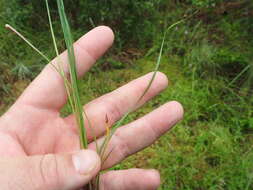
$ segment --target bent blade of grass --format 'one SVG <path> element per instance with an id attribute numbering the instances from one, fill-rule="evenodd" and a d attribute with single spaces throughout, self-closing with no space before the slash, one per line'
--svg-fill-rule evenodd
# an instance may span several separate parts
<path id="1" fill-rule="evenodd" d="M 142 95 L 141 95 L 136 104 L 140 103 L 140 102 L 146 94 L 150 88 L 155 78 L 160 66 L 163 50 L 166 37 L 168 31 L 169 31 L 174 27 L 184 21 L 186 19 L 183 19 L 169 26 L 166 30 L 164 34 L 160 49 L 158 58 L 157 59 L 157 60 L 154 71 L 152 72 L 154 72 L 151 78 L 151 79 L 148 84 Z"/>
<path id="2" fill-rule="evenodd" d="M 137 101 L 135 105 L 138 105 L 143 98 L 147 93 L 152 85 L 160 66 L 162 56 L 164 47 L 164 45 L 167 33 L 174 27 L 179 24 L 185 21 L 187 19 L 182 19 L 169 26 L 164 33 L 158 57 L 156 63 L 153 73 L 153 74 L 147 86 Z M 134 111 L 134 108 L 132 108 L 114 125 L 109 137 L 106 137 L 101 146 L 99 151 L 100 155 L 102 153 L 101 157 L 102 156 L 104 156 L 103 154 L 107 151 L 105 151 L 111 138 L 115 132 L 117 128 L 119 128 L 127 118 L 132 111 Z M 106 156 L 109 157 L 109 155 Z"/>
<path id="3" fill-rule="evenodd" d="M 50 59 L 43 53 L 38 49 L 25 37 L 13 27 L 11 25 L 7 24 L 5 24 L 5 28 L 9 29 L 10 30 L 16 34 L 17 35 L 23 40 L 33 49 L 40 55 L 48 62 L 50 62 Z"/>
<path id="4" fill-rule="evenodd" d="M 73 112 L 74 112 L 77 124 L 79 127 L 79 132 L 81 148 L 87 148 L 88 144 L 87 138 L 86 135 L 86 131 L 84 121 L 82 104 L 81 103 L 79 93 L 79 89 L 77 76 L 77 72 L 76 63 L 73 44 L 73 39 L 71 33 L 71 32 L 68 21 L 66 16 L 65 11 L 64 5 L 62 0 L 57 0 L 58 11 L 60 16 L 60 19 L 64 36 L 65 42 L 67 48 L 69 65 L 70 75 L 70 79 L 72 88 L 73 102 L 74 108 Z"/>
<path id="5" fill-rule="evenodd" d="M 136 106 L 141 101 L 146 94 L 150 88 L 154 80 L 159 69 L 163 52 L 164 45 L 167 33 L 174 27 L 179 24 L 186 20 L 184 19 L 181 20 L 169 26 L 165 32 L 163 38 L 160 49 L 158 57 L 156 63 L 153 73 L 153 74 L 147 86 L 138 100 L 137 99 Z M 119 127 L 125 120 L 129 114 L 133 111 L 134 108 L 131 109 L 131 110 L 124 115 L 120 121 L 116 124 L 115 128 Z"/>
<path id="6" fill-rule="evenodd" d="M 49 58 L 37 48 L 25 37 L 13 27 L 11 25 L 7 24 L 6 23 L 5 28 L 6 28 L 13 32 L 15 34 L 19 37 L 29 46 L 35 51 L 44 59 L 48 62 L 46 63 L 48 63 L 53 66 L 56 71 L 59 72 L 58 68 L 56 67 L 51 63 Z"/>
<path id="7" fill-rule="evenodd" d="M 229 86 L 230 86 L 235 82 L 245 73 L 249 70 L 252 65 L 250 64 L 248 65 L 234 78 L 228 85 Z"/>

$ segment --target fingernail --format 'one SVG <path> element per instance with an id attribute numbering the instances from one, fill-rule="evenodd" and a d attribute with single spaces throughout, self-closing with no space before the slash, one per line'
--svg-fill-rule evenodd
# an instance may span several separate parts
<path id="1" fill-rule="evenodd" d="M 77 172 L 81 174 L 82 175 L 86 175 L 91 173 L 98 165 L 100 161 L 98 156 L 94 151 L 88 150 L 81 150 L 73 155 L 72 158 L 73 164 Z"/>

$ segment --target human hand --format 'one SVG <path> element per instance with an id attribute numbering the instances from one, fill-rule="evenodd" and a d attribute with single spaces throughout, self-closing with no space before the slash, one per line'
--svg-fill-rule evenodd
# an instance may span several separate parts
<path id="1" fill-rule="evenodd" d="M 139 119 L 117 129 L 108 146 L 108 150 L 113 150 L 103 166 L 98 155 L 94 151 L 93 133 L 98 137 L 98 142 L 102 141 L 106 127 L 105 115 L 107 115 L 111 125 L 121 118 L 133 105 L 136 109 L 166 88 L 168 83 L 165 74 L 158 73 L 151 87 L 138 105 L 135 104 L 145 89 L 152 75 L 152 73 L 139 78 L 114 91 L 92 101 L 84 106 L 86 112 L 92 122 L 93 131 L 87 128 L 87 135 L 90 143 L 89 150 L 80 150 L 78 131 L 73 114 L 63 119 L 58 112 L 66 104 L 67 98 L 62 78 L 49 63 L 18 99 L 14 105 L 0 119 L 0 178 L 1 190 L 23 189 L 28 190 L 74 190 L 84 186 L 102 169 L 109 168 L 118 163 L 128 156 L 150 145 L 181 119 L 183 115 L 182 106 L 176 102 L 170 102 Z M 130 169 L 131 170 L 111 171 L 101 175 L 100 190 L 132 190 L 152 190 L 157 188 L 160 183 L 159 173 L 154 170 Z M 102 26 L 94 29 L 76 42 L 74 46 L 79 76 L 82 76 L 111 45 L 114 37 L 112 31 L 107 27 Z M 68 74 L 67 59 L 67 54 L 65 51 L 61 56 L 64 66 L 64 71 Z M 56 60 L 52 60 L 52 64 L 56 64 Z"/>

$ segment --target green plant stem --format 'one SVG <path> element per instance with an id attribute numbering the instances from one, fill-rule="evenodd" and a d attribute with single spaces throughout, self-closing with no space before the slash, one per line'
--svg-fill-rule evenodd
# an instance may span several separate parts
<path id="1" fill-rule="evenodd" d="M 73 39 L 71 33 L 70 27 L 66 17 L 64 5 L 62 0 L 57 0 L 58 11 L 60 16 L 60 19 L 63 31 L 65 41 L 67 48 L 69 64 L 70 74 L 71 85 L 72 87 L 74 110 L 73 109 L 76 119 L 77 125 L 79 126 L 79 130 L 80 142 L 81 148 L 87 148 L 88 144 L 85 127 L 83 113 L 83 108 L 80 99 L 79 93 L 79 89 L 77 75 L 76 61 L 75 58 L 73 43 Z"/>
<path id="2" fill-rule="evenodd" d="M 164 34 L 159 53 L 154 70 L 154 72 L 147 86 L 142 94 L 137 101 L 135 105 L 138 105 L 143 98 L 146 94 L 150 88 L 154 80 L 159 69 L 163 52 L 164 45 L 167 33 L 174 27 L 179 24 L 185 21 L 185 19 L 183 19 L 169 26 L 166 30 Z M 111 132 L 109 137 L 106 137 L 101 146 L 99 150 L 99 155 L 103 158 L 106 151 L 106 149 L 109 143 L 111 138 L 115 132 L 117 128 L 119 128 L 127 118 L 132 111 L 134 111 L 135 108 L 131 108 L 116 124 L 117 125 L 113 126 L 112 132 Z M 106 156 L 109 157 L 109 155 Z"/>
<path id="3" fill-rule="evenodd" d="M 45 0 L 46 4 L 46 7 L 48 16 L 48 20 L 49 22 L 51 35 L 53 42 L 56 55 L 56 59 L 58 67 L 57 71 L 58 71 L 59 75 L 60 74 L 64 81 L 64 84 L 68 98 L 69 103 L 72 110 L 74 110 L 74 106 L 73 99 L 71 95 L 71 90 L 72 92 L 71 85 L 71 84 L 67 78 L 64 72 L 63 67 L 63 62 L 62 62 L 60 57 L 59 52 L 56 41 L 54 30 L 52 24 L 52 22 L 48 0 Z"/>

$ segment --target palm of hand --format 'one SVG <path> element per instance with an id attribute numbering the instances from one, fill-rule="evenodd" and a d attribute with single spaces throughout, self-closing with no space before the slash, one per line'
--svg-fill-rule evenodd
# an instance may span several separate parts
<path id="1" fill-rule="evenodd" d="M 31 106 L 21 105 L 23 106 L 15 106 L 2 118 L 0 138 L 3 139 L 0 143 L 0 149 L 1 155 L 10 156 L 16 156 L 33 155 L 40 154 L 38 155 L 53 153 L 58 153 L 71 152 L 77 150 L 79 146 L 78 134 L 72 129 L 68 126 L 64 119 L 59 116 L 59 113 L 52 111 L 38 108 Z M 8 146 L 8 149 L 5 147 Z"/>

